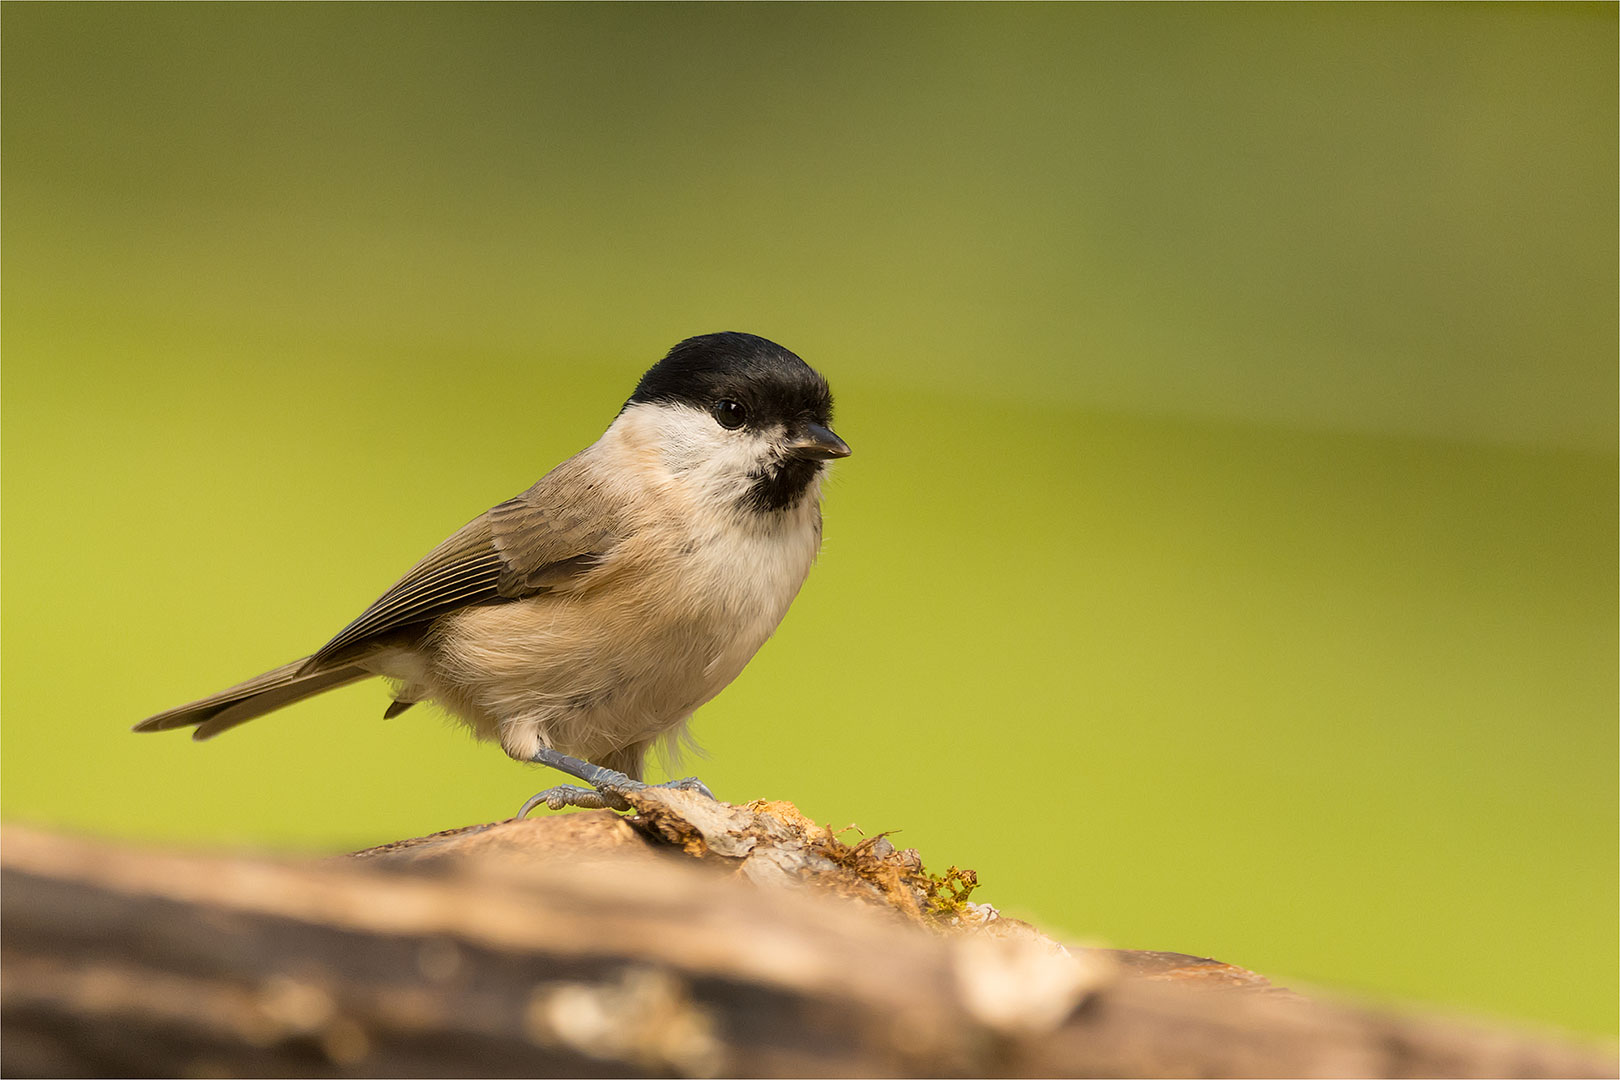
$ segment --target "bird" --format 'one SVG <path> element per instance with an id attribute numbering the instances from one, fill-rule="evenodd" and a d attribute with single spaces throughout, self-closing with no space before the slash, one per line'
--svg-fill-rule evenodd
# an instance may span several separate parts
<path id="1" fill-rule="evenodd" d="M 191 727 L 200 741 L 311 696 L 377 676 L 394 687 L 388 719 L 421 702 L 432 702 L 517 760 L 547 765 L 587 784 L 553 786 L 525 802 L 517 818 L 539 806 L 629 809 L 625 794 L 642 788 L 646 755 L 659 742 L 674 747 L 694 712 L 731 683 L 780 624 L 809 573 L 822 541 L 822 487 L 831 462 L 851 455 L 850 447 L 832 429 L 833 398 L 827 380 L 796 354 L 765 338 L 735 331 L 688 337 L 649 368 L 599 440 L 550 470 L 528 490 L 489 509 L 449 536 L 320 649 L 218 693 L 151 716 L 133 727 L 139 733 Z M 693 776 L 666 784 L 713 795 Z"/>

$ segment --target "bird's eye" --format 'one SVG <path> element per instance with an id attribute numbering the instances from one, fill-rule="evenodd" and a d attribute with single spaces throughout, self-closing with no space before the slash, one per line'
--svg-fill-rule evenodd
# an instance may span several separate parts
<path id="1" fill-rule="evenodd" d="M 738 402 L 731 400 L 720 400 L 713 406 L 713 414 L 720 425 L 728 429 L 735 429 L 741 427 L 747 419 L 747 410 L 745 406 Z"/>

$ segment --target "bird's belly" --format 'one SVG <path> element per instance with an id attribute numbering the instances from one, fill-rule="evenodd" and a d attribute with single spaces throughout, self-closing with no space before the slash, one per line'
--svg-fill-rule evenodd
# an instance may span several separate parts
<path id="1" fill-rule="evenodd" d="M 661 588 L 635 587 L 650 575 L 626 575 L 598 587 L 465 610 L 443 620 L 435 630 L 427 694 L 470 725 L 480 737 L 499 740 L 511 756 L 527 761 L 542 745 L 591 760 L 667 733 L 732 682 L 775 629 L 807 575 L 815 550 L 814 535 L 805 543 L 770 542 L 700 544 L 651 576 Z"/>

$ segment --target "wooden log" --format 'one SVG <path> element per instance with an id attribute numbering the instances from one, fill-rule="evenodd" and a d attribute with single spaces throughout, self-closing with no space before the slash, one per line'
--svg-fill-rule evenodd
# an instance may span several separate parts
<path id="1" fill-rule="evenodd" d="M 928 874 L 914 852 L 897 851 L 881 837 L 848 843 L 779 802 L 732 808 L 680 792 L 652 791 L 631 820 L 603 811 L 471 827 L 323 861 L 147 851 L 14 827 L 0 835 L 0 1065 L 5 1076 L 889 1076 L 1615 1076 L 1613 1052 L 1575 1042 L 1302 999 L 1241 968 L 1179 954 L 1070 949 L 969 899 L 970 873 Z"/>

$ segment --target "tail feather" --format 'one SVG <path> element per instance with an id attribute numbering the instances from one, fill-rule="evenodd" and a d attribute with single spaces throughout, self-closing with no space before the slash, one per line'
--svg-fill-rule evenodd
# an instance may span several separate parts
<path id="1" fill-rule="evenodd" d="M 210 696 L 153 716 L 135 725 L 133 730 L 139 732 L 167 730 L 195 725 L 194 739 L 202 740 L 297 701 L 370 676 L 371 672 L 354 665 L 301 672 L 310 658 L 304 658 L 277 668 Z"/>

